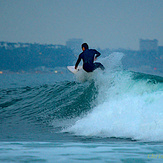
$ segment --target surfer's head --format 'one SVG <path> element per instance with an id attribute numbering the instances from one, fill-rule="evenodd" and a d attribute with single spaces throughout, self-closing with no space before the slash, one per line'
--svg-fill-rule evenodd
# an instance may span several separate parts
<path id="1" fill-rule="evenodd" d="M 81 46 L 83 51 L 89 48 L 88 44 L 87 43 L 83 43 L 82 46 Z"/>

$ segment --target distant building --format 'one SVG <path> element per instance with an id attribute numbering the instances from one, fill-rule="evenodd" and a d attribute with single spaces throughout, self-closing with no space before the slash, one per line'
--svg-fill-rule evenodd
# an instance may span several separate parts
<path id="1" fill-rule="evenodd" d="M 158 40 L 157 39 L 151 40 L 147 39 L 147 40 L 140 39 L 139 43 L 140 49 L 140 51 L 158 51 Z"/>
<path id="2" fill-rule="evenodd" d="M 74 38 L 75 39 L 70 39 L 66 42 L 66 46 L 74 51 L 74 53 L 78 53 L 81 52 L 81 45 L 83 42 L 83 40 L 82 39 L 78 39 Z"/>

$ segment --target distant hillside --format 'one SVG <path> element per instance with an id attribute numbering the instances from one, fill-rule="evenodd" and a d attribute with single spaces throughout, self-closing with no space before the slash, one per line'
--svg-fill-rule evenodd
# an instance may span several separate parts
<path id="1" fill-rule="evenodd" d="M 18 71 L 22 70 L 27 71 L 34 69 L 37 67 L 43 66 L 52 68 L 55 67 L 62 67 L 73 64 L 75 58 L 72 50 L 62 45 L 46 45 L 38 44 L 20 43 L 16 43 L 0 42 L 0 70 L 7 70 L 15 72 Z"/>
<path id="2" fill-rule="evenodd" d="M 122 52 L 126 55 L 125 56 L 122 60 L 123 68 L 131 70 L 141 72 L 152 74 L 163 75 L 163 56 L 161 50 L 160 52 L 152 51 L 135 51 L 128 50 Z"/>
<path id="3" fill-rule="evenodd" d="M 6 70 L 10 72 L 37 71 L 53 71 L 53 68 L 58 67 L 65 67 L 69 65 L 74 65 L 76 61 L 78 53 L 74 55 L 74 51 L 66 46 L 62 45 L 50 45 L 23 43 L 18 43 L 0 42 L 0 73 Z M 126 69 L 141 72 L 160 75 L 163 75 L 163 48 L 161 45 L 158 51 L 159 52 L 153 51 L 137 51 L 121 49 L 115 50 L 106 49 L 100 50 L 102 49 L 97 49 L 102 55 L 100 56 L 104 57 L 109 55 L 114 52 L 121 52 L 125 54 L 125 55 L 122 60 L 122 62 L 124 69 Z"/>

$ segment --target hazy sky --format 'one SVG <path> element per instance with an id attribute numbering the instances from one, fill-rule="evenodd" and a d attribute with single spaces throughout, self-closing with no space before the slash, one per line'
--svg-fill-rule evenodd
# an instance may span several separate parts
<path id="1" fill-rule="evenodd" d="M 68 39 L 73 38 L 81 38 L 91 46 L 89 47 L 111 48 L 128 48 L 137 50 L 139 47 L 139 38 L 148 39 L 158 39 L 159 45 L 163 45 L 163 0 L 0 0 L 0 41 L 38 43 L 65 44 Z"/>

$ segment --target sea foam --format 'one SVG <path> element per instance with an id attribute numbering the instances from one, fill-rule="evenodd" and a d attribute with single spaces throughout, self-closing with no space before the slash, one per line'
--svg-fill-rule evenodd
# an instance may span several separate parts
<path id="1" fill-rule="evenodd" d="M 90 112 L 83 116 L 79 119 L 71 126 L 66 129 L 69 132 L 71 132 L 77 135 L 90 136 L 110 137 L 125 138 L 130 138 L 135 140 L 150 141 L 163 141 L 163 111 L 162 113 L 163 105 L 163 84 L 159 83 L 151 82 L 150 80 L 138 79 L 133 79 L 134 74 L 131 72 L 124 71 L 120 68 L 121 64 L 120 62 L 123 55 L 119 53 L 114 53 L 107 59 L 105 58 L 103 63 L 106 68 L 106 72 L 102 73 L 98 72 L 94 77 L 95 82 L 98 92 L 96 100 L 94 101 L 95 107 L 92 108 Z"/>

